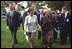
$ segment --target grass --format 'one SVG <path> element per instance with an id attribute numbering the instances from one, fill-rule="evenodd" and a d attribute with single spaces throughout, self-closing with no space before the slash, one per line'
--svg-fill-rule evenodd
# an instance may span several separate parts
<path id="1" fill-rule="evenodd" d="M 11 34 L 9 29 L 6 29 L 6 22 L 4 18 L 1 18 L 1 48 L 11 48 Z M 18 44 L 16 44 L 15 48 L 29 48 L 29 44 L 26 40 L 24 34 L 24 32 L 22 28 L 22 24 L 21 26 L 17 32 L 17 36 Z M 68 40 L 66 44 L 67 45 L 60 45 L 59 41 L 59 37 L 57 40 L 57 43 L 52 44 L 55 45 L 52 47 L 57 48 L 71 48 L 70 42 Z M 36 36 L 35 42 L 36 40 L 36 45 L 35 43 L 36 47 L 37 48 L 42 48 L 41 45 L 41 41 L 42 40 L 38 39 L 37 38 L 37 32 L 36 34 L 35 38 Z"/>

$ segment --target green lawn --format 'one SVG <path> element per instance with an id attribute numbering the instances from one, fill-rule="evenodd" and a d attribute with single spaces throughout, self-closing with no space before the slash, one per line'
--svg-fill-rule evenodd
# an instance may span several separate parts
<path id="1" fill-rule="evenodd" d="M 4 18 L 1 18 L 1 48 L 11 48 L 11 34 L 9 29 L 6 29 L 6 22 Z M 29 48 L 29 45 L 25 38 L 24 34 L 22 33 L 24 33 L 22 27 L 22 25 L 17 32 L 17 36 L 18 44 L 17 43 L 15 47 L 18 48 Z M 57 43 L 54 43 L 54 46 L 52 47 L 57 48 L 71 48 L 71 46 L 68 40 L 66 44 L 67 45 L 60 45 L 59 40 L 60 39 L 57 39 Z M 41 40 L 37 39 L 37 32 L 35 38 L 36 36 L 36 41 L 35 39 L 36 43 L 35 46 L 36 44 L 36 48 L 42 48 L 41 45 Z"/>

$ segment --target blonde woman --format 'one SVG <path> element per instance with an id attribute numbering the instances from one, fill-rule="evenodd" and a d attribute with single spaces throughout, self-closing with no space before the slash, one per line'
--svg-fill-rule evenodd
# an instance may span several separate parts
<path id="1" fill-rule="evenodd" d="M 45 17 L 42 17 L 41 22 L 42 34 L 42 44 L 43 48 L 51 48 L 53 43 L 53 22 L 52 17 L 50 11 L 49 12 L 46 8 L 44 11 L 44 15 L 43 16 Z"/>
<path id="2" fill-rule="evenodd" d="M 28 42 L 30 43 L 30 47 L 33 48 L 35 48 L 35 40 L 34 42 L 35 38 L 34 40 L 35 34 L 36 33 L 38 26 L 38 22 L 37 17 L 38 16 L 34 15 L 34 9 L 33 8 L 29 8 L 28 12 L 29 10 L 29 15 L 25 17 L 25 19 L 24 28 L 26 33 L 26 37 L 28 37 Z"/>

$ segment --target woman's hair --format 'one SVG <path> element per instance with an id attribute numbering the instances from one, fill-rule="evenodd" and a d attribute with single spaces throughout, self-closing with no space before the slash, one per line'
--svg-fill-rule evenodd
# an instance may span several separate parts
<path id="1" fill-rule="evenodd" d="M 34 10 L 31 6 L 28 11 L 29 13 Z"/>
<path id="2" fill-rule="evenodd" d="M 46 12 L 49 14 L 46 15 L 50 15 L 53 14 L 49 11 L 47 11 L 42 13 L 44 14 L 42 15 L 45 15 Z"/>
<path id="3" fill-rule="evenodd" d="M 65 7 L 61 7 L 63 8 L 61 9 L 68 10 L 67 7 L 63 6 Z"/>

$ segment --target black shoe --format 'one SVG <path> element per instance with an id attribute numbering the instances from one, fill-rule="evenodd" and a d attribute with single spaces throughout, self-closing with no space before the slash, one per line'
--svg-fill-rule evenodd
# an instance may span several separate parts
<path id="1" fill-rule="evenodd" d="M 18 44 L 18 42 L 15 42 L 15 44 Z"/>
<path id="2" fill-rule="evenodd" d="M 16 45 L 12 44 L 12 48 L 16 47 L 14 46 Z"/>
<path id="3" fill-rule="evenodd" d="M 11 47 L 14 48 L 14 46 Z"/>
<path id="4" fill-rule="evenodd" d="M 18 44 L 18 41 L 17 40 L 13 43 Z"/>

